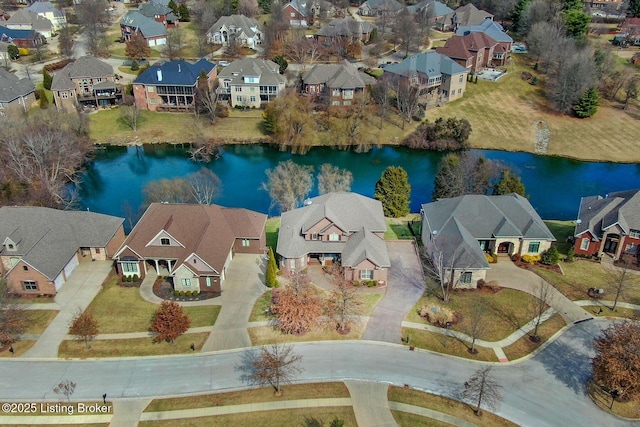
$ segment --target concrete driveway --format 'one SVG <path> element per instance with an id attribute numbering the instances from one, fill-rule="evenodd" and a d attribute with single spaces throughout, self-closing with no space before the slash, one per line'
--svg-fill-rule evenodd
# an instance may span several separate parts
<path id="1" fill-rule="evenodd" d="M 415 244 L 411 239 L 402 241 L 386 241 L 391 263 L 391 267 L 388 272 L 388 281 L 386 292 L 374 310 L 370 317 L 362 339 L 397 343 L 401 343 L 401 324 L 408 312 L 425 292 L 425 281 L 421 264 Z"/>
<path id="2" fill-rule="evenodd" d="M 202 352 L 233 349 L 238 348 L 251 347 L 251 342 L 247 330 L 249 317 L 255 302 L 267 289 L 264 285 L 264 275 L 266 268 L 266 262 L 260 255 L 248 254 L 236 254 L 227 271 L 227 277 L 222 286 L 222 293 L 220 297 L 215 299 L 215 303 L 221 305 L 221 310 L 209 336 L 202 348 Z"/>
<path id="3" fill-rule="evenodd" d="M 541 277 L 530 271 L 517 267 L 509 258 L 499 258 L 498 263 L 490 265 L 490 269 L 486 275 L 486 281 L 496 281 L 502 287 L 524 291 L 532 295 L 539 295 L 539 290 L 542 283 L 547 283 Z M 572 323 L 593 318 L 591 314 L 570 300 L 552 286 L 549 287 L 554 291 L 549 305 L 559 313 L 567 323 Z"/>

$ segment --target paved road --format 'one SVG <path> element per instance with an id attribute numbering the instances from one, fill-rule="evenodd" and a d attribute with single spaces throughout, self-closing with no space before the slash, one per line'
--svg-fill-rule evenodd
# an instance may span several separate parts
<path id="1" fill-rule="evenodd" d="M 32 401 L 36 399 L 59 400 L 51 389 L 63 379 L 73 380 L 78 384 L 73 397 L 77 400 L 100 399 L 104 392 L 112 399 L 132 397 L 147 397 L 239 389 L 246 386 L 241 379 L 245 349 L 207 354 L 165 357 L 128 358 L 76 361 L 53 361 L 17 359 L 0 361 L 0 400 Z M 627 426 L 632 424 L 614 418 L 599 410 L 584 393 L 584 386 L 589 375 L 589 362 L 592 338 L 610 322 L 604 320 L 595 320 L 576 325 L 534 357 L 522 363 L 496 366 L 495 373 L 504 390 L 505 399 L 496 412 L 523 426 Z M 463 384 L 478 367 L 479 363 L 423 351 L 410 351 L 401 346 L 380 343 L 351 341 L 295 344 L 296 351 L 303 356 L 300 381 L 370 380 L 410 386 L 453 397 Z"/>
<path id="2" fill-rule="evenodd" d="M 419 258 L 416 252 L 414 242 L 409 240 L 403 241 L 388 241 L 387 246 L 391 262 L 391 267 L 388 272 L 388 283 L 386 292 L 372 313 L 363 335 L 362 339 L 395 343 L 400 343 L 402 322 L 409 311 L 424 293 L 425 289 L 425 283 Z"/>

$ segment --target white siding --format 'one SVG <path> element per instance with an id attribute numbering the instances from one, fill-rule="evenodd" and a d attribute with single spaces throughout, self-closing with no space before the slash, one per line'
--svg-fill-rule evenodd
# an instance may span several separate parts
<path id="1" fill-rule="evenodd" d="M 64 268 L 64 276 L 67 280 L 73 272 L 75 270 L 79 263 L 76 253 L 74 255 Z"/>

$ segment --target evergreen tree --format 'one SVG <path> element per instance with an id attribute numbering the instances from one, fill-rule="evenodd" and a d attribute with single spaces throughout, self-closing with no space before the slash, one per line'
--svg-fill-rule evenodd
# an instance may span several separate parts
<path id="1" fill-rule="evenodd" d="M 48 90 L 51 90 L 51 86 L 53 77 L 46 69 L 47 68 L 43 68 L 43 87 Z"/>
<path id="2" fill-rule="evenodd" d="M 397 218 L 408 214 L 410 201 L 411 187 L 408 181 L 408 173 L 401 167 L 388 166 L 383 172 L 380 179 L 376 182 L 375 189 L 374 198 L 382 203 L 384 216 Z"/>
<path id="3" fill-rule="evenodd" d="M 166 7 L 170 8 L 173 12 L 173 13 L 177 15 L 179 14 L 178 7 L 178 6 L 174 0 L 170 0 Z"/>
<path id="4" fill-rule="evenodd" d="M 188 8 L 186 4 L 184 3 L 183 3 L 179 6 L 177 15 L 179 16 L 179 20 L 183 22 L 189 22 L 190 20 L 190 13 Z"/>
<path id="5" fill-rule="evenodd" d="M 501 173 L 500 179 L 493 188 L 493 195 L 503 195 L 507 194 L 514 193 L 518 194 L 524 197 L 527 197 L 525 193 L 525 186 L 521 181 L 520 177 L 512 173 L 509 168 L 504 168 Z"/>
<path id="6" fill-rule="evenodd" d="M 599 105 L 599 93 L 595 87 L 591 87 L 584 92 L 573 107 L 573 109 L 577 117 L 581 118 L 585 118 L 593 116 L 597 112 Z"/>
<path id="7" fill-rule="evenodd" d="M 273 62 L 274 62 L 279 65 L 279 70 L 280 74 L 284 74 L 286 70 L 288 67 L 288 63 L 284 57 L 283 55 L 278 55 L 273 58 Z"/>
<path id="8" fill-rule="evenodd" d="M 434 181 L 434 191 L 432 195 L 432 200 L 436 200 L 442 198 L 456 197 L 465 194 L 464 173 L 462 162 L 460 157 L 455 154 L 449 154 L 442 159 L 440 166 Z"/>
<path id="9" fill-rule="evenodd" d="M 265 283 L 267 287 L 272 288 L 278 288 L 277 273 L 277 269 L 276 262 L 273 250 L 270 246 L 269 248 L 268 261 L 265 277 Z"/>
<path id="10" fill-rule="evenodd" d="M 629 3 L 629 14 L 633 17 L 635 18 L 640 17 L 640 0 L 630 0 Z"/>
<path id="11" fill-rule="evenodd" d="M 571 37 L 579 37 L 586 34 L 587 28 L 591 20 L 590 16 L 581 10 L 573 9 L 569 9 L 562 12 L 562 16 L 564 20 L 567 31 L 567 35 Z"/>

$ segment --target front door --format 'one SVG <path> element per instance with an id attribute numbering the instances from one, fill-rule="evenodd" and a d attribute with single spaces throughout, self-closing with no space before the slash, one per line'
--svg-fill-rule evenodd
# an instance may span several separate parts
<path id="1" fill-rule="evenodd" d="M 497 249 L 497 253 L 502 254 L 507 254 L 509 251 L 509 247 L 510 243 L 508 242 L 503 242 L 499 244 Z"/>
<path id="2" fill-rule="evenodd" d="M 605 242 L 604 248 L 604 252 L 607 253 L 616 253 L 617 248 L 618 244 L 618 240 L 610 239 L 608 238 Z"/>

